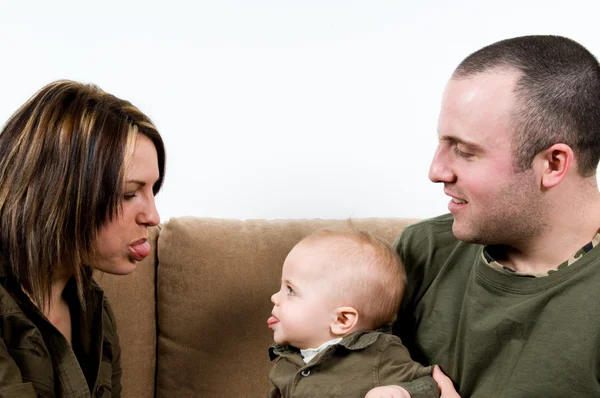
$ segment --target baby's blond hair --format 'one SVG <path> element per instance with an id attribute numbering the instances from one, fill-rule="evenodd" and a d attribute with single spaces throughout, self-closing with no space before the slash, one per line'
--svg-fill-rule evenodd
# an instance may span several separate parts
<path id="1" fill-rule="evenodd" d="M 333 278 L 332 293 L 339 306 L 351 306 L 359 312 L 359 324 L 361 328 L 374 329 L 390 323 L 396 319 L 400 304 L 406 286 L 406 276 L 404 268 L 397 254 L 387 243 L 365 231 L 357 228 L 349 222 L 348 226 L 322 229 L 305 238 L 302 242 L 306 244 L 324 244 L 323 249 L 327 251 L 329 269 L 323 271 Z"/>

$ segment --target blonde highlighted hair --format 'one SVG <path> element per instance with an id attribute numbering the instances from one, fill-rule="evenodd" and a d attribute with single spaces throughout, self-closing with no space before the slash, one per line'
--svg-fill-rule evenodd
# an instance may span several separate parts
<path id="1" fill-rule="evenodd" d="M 119 214 L 123 195 L 124 171 L 128 150 L 140 133 L 151 139 L 157 151 L 160 177 L 153 188 L 155 195 L 162 185 L 165 168 L 165 150 L 161 137 L 151 120 L 130 103 L 105 92 L 96 86 L 70 81 L 56 81 L 42 88 L 10 117 L 0 133 L 0 249 L 10 277 L 22 286 L 39 307 L 45 308 L 50 298 L 52 277 L 58 272 L 71 271 L 75 279 L 80 300 L 83 305 L 83 294 L 91 279 L 91 267 L 84 267 L 84 261 L 95 251 L 96 237 L 101 227 Z"/>
<path id="2" fill-rule="evenodd" d="M 335 278 L 331 288 L 338 300 L 338 306 L 351 306 L 359 312 L 359 323 L 362 328 L 373 329 L 392 323 L 396 318 L 404 292 L 406 284 L 406 275 L 405 270 L 396 252 L 384 241 L 363 230 L 357 228 L 349 221 L 347 226 L 323 229 L 317 231 L 306 238 L 301 242 L 325 244 L 324 248 L 327 252 L 330 268 L 326 271 Z"/>

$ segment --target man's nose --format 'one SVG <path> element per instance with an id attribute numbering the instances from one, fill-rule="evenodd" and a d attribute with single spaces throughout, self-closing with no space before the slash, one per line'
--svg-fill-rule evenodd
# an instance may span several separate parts
<path id="1" fill-rule="evenodd" d="M 429 171 L 428 176 L 431 181 L 435 183 L 450 183 L 455 182 L 456 176 L 451 166 L 450 159 L 447 153 L 447 150 L 440 148 L 439 146 L 434 155 Z"/>

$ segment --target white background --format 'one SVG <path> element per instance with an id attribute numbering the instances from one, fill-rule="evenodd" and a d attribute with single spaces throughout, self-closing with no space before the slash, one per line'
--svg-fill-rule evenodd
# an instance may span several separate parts
<path id="1" fill-rule="evenodd" d="M 559 34 L 574 38 L 600 57 L 600 14 L 596 1 L 408 1 L 344 0 L 160 1 L 136 0 L 106 1 L 0 1 L 0 118 L 1 124 L 42 85 L 63 78 L 95 83 L 105 90 L 132 102 L 153 119 L 163 136 L 167 149 L 167 178 L 156 202 L 163 220 L 182 215 L 235 218 L 429 217 L 446 212 L 447 201 L 441 188 L 427 180 L 428 166 L 436 145 L 436 124 L 442 90 L 454 67 L 470 53 L 497 40 L 525 34 Z"/>

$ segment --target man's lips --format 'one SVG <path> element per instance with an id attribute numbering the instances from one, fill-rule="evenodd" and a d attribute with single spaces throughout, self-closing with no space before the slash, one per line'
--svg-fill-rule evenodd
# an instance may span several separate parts
<path id="1" fill-rule="evenodd" d="M 463 208 L 468 204 L 468 200 L 461 198 L 461 197 L 446 190 L 444 190 L 444 193 L 451 198 L 451 199 L 448 204 L 448 208 L 450 212 L 454 214 L 455 213 L 459 211 Z"/>
<path id="2" fill-rule="evenodd" d="M 129 245 L 129 251 L 133 258 L 137 261 L 141 261 L 150 254 L 151 248 L 149 243 L 148 243 L 146 238 L 143 238 Z"/>
<path id="3" fill-rule="evenodd" d="M 459 212 L 463 209 L 468 205 L 468 202 L 464 201 L 457 201 L 456 202 L 454 198 L 449 201 L 448 205 L 448 209 L 451 213 L 456 215 Z"/>
<path id="4" fill-rule="evenodd" d="M 444 190 L 445 195 L 449 196 L 454 203 L 460 204 L 464 204 L 468 203 L 468 201 L 460 196 L 452 193 L 448 191 Z"/>
<path id="5" fill-rule="evenodd" d="M 271 328 L 276 324 L 279 323 L 279 319 L 276 317 L 272 315 L 272 316 L 268 318 L 267 323 L 268 327 Z"/>

